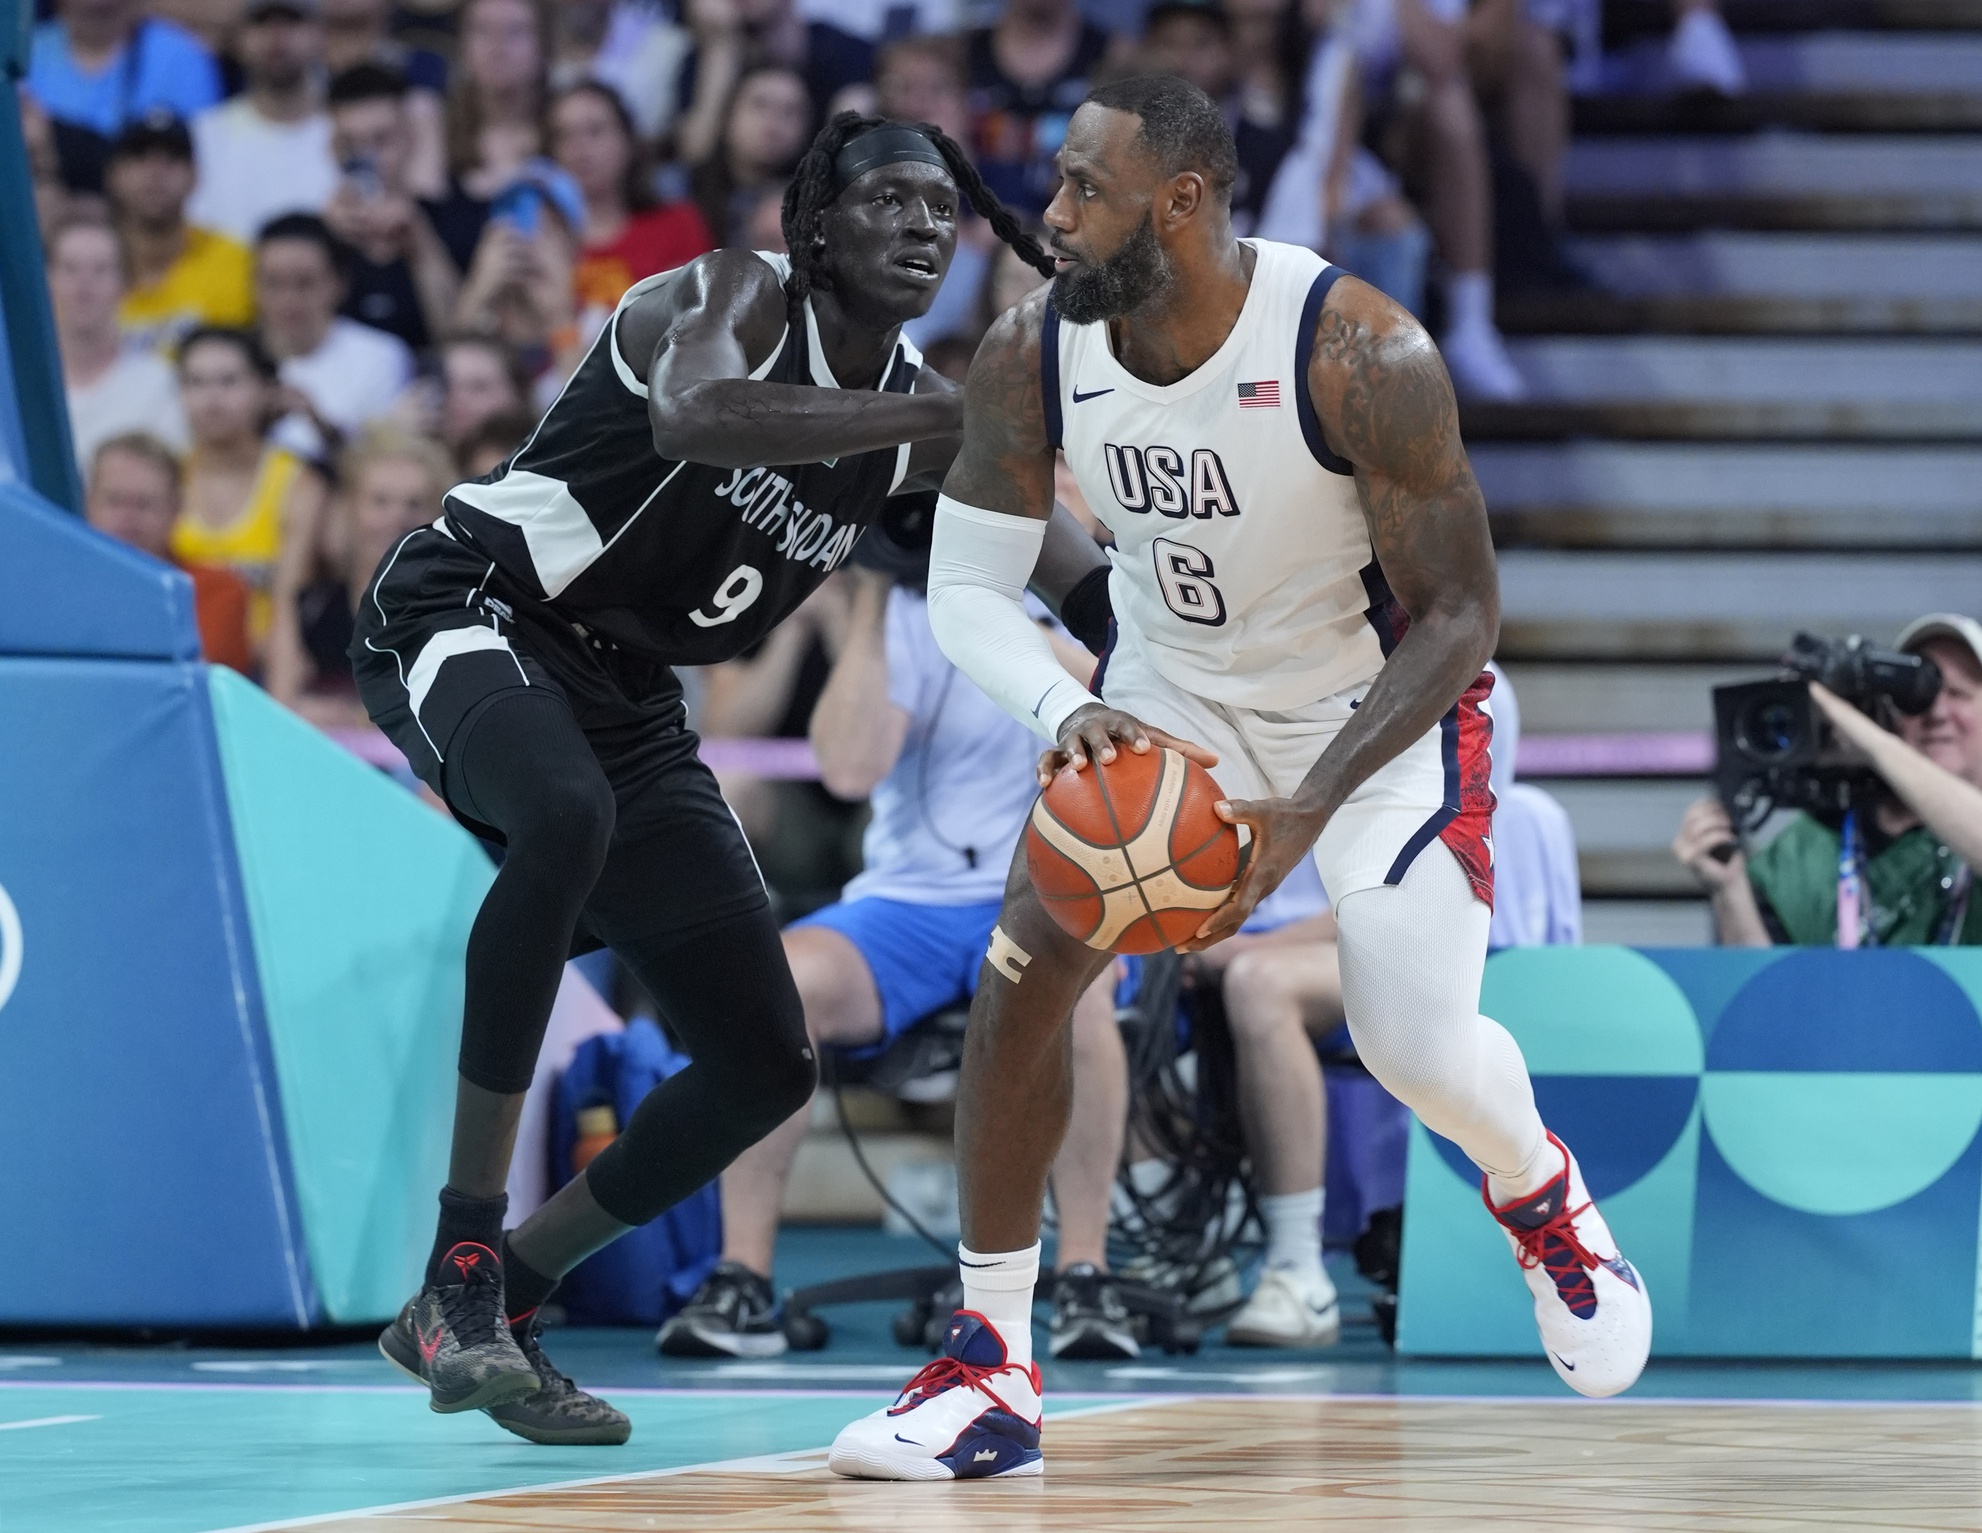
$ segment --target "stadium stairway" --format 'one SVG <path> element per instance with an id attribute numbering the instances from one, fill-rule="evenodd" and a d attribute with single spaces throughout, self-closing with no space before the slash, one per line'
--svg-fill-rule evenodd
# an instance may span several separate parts
<path id="1" fill-rule="evenodd" d="M 1702 791 L 1711 685 L 1762 674 L 1798 629 L 1890 640 L 1907 619 L 1932 609 L 1975 611 L 1982 588 L 1982 0 L 1726 0 L 1752 87 L 1740 100 L 1676 98 L 1631 84 L 1648 79 L 1671 14 L 1663 0 L 1612 0 L 1611 90 L 1578 100 L 1567 177 L 1572 256 L 1594 282 L 1588 290 L 1509 297 L 1502 307 L 1514 357 L 1533 392 L 1518 404 L 1468 408 L 1464 422 L 1501 551 L 1505 614 L 1502 653 L 1523 705 L 1525 775 L 1558 794 L 1574 821 L 1581 850 L 1588 940 L 1651 944 L 1707 941 L 1706 907 L 1666 849 L 1685 803 Z M 1613 751 L 1604 763 L 1562 737 L 1638 733 L 1680 748 Z"/>

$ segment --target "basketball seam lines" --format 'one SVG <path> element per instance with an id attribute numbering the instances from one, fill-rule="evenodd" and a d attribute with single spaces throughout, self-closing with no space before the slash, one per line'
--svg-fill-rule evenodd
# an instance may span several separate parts
<path id="1" fill-rule="evenodd" d="M 1164 935 L 1161 923 L 1155 921 L 1156 913 L 1150 903 L 1143 887 L 1143 877 L 1127 857 L 1128 838 L 1123 834 L 1104 776 L 1101 771 L 1101 763 L 1097 760 L 1094 764 L 1097 786 L 1117 839 L 1117 843 L 1123 850 L 1125 862 L 1128 866 L 1133 887 L 1139 900 L 1158 935 Z M 1162 761 L 1159 755 L 1158 766 L 1158 789 L 1160 794 Z M 1133 920 L 1121 935 L 1133 927 Z M 1152 810 L 1155 801 L 1153 797 Z"/>

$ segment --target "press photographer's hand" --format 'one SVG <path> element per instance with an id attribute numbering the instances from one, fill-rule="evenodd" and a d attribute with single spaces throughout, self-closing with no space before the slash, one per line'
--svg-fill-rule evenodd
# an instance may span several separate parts
<path id="1" fill-rule="evenodd" d="M 1731 821 L 1718 799 L 1710 796 L 1695 801 L 1686 811 L 1672 846 L 1676 859 L 1689 869 L 1708 892 L 1718 894 L 1737 878 L 1746 879 L 1745 860 Z"/>

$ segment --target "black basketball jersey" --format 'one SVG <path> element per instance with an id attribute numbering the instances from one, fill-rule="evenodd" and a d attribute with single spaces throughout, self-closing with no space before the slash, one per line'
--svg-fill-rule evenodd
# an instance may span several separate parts
<path id="1" fill-rule="evenodd" d="M 846 559 L 858 537 L 906 475 L 909 445 L 802 465 L 721 468 L 656 456 L 647 410 L 648 392 L 619 353 L 616 321 L 627 305 L 675 274 L 663 273 L 632 287 L 526 445 L 488 477 L 455 486 L 445 499 L 445 520 L 454 534 L 483 552 L 521 593 L 545 601 L 561 616 L 631 651 L 673 664 L 710 664 L 732 657 L 761 639 Z M 838 388 L 821 348 L 810 302 L 752 379 Z M 922 358 L 906 338 L 900 340 L 878 386 L 886 392 L 909 392 Z M 786 257 L 759 252 L 783 280 L 790 268 Z"/>

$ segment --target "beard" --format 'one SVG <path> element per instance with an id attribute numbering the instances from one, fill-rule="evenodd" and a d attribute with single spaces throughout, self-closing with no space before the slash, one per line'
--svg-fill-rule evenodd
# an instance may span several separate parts
<path id="1" fill-rule="evenodd" d="M 1160 290 L 1170 278 L 1170 262 L 1154 236 L 1151 216 L 1147 215 L 1113 255 L 1100 262 L 1082 264 L 1054 276 L 1051 299 L 1064 320 L 1074 324 L 1087 324 L 1119 317 L 1134 310 Z"/>

